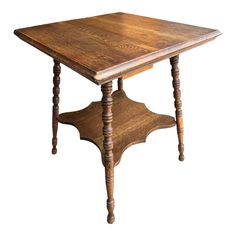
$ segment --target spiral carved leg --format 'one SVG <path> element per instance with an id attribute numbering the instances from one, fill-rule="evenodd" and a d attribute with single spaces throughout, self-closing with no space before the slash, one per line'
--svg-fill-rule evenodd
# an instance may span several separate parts
<path id="1" fill-rule="evenodd" d="M 179 154 L 179 160 L 182 161 L 184 160 L 184 151 L 183 136 L 184 132 L 183 125 L 182 107 L 181 96 L 180 84 L 179 75 L 179 70 L 178 65 L 179 57 L 178 55 L 171 58 L 170 59 L 170 63 L 172 67 L 171 72 L 173 79 L 174 97 L 175 101 L 176 115 L 177 131 L 179 144 L 178 146 Z"/>
<path id="2" fill-rule="evenodd" d="M 52 102 L 53 100 L 52 118 L 52 128 L 53 132 L 52 145 L 53 146 L 52 150 L 52 154 L 56 154 L 57 152 L 57 138 L 58 122 L 57 117 L 58 119 L 59 109 L 59 99 L 60 87 L 59 89 L 60 81 L 60 73 L 61 71 L 60 62 L 54 59 L 54 63 L 53 72 L 54 73 L 53 82 L 54 86 L 53 87 L 53 97 Z"/>
<path id="3" fill-rule="evenodd" d="M 103 142 L 104 150 L 104 157 L 103 155 L 105 165 L 105 169 L 106 185 L 108 198 L 107 201 L 107 205 L 108 213 L 107 222 L 111 224 L 115 221 L 115 217 L 113 212 L 114 208 L 114 201 L 113 197 L 114 185 L 114 168 L 113 155 L 112 148 L 113 150 L 112 131 L 112 95 L 111 97 L 112 89 L 112 82 L 109 82 L 101 86 L 102 94 L 103 92 L 102 103 L 103 111 L 102 115 L 103 125 L 103 134 L 104 138 Z"/>
<path id="4" fill-rule="evenodd" d="M 118 90 L 123 90 L 123 79 L 122 78 L 118 78 Z"/>

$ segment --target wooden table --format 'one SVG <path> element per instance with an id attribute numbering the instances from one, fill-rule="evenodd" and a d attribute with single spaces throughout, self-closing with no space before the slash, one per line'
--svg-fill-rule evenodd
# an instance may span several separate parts
<path id="1" fill-rule="evenodd" d="M 101 150 L 102 161 L 105 167 L 105 171 L 107 194 L 108 223 L 113 223 L 115 219 L 113 211 L 114 207 L 113 191 L 114 185 L 114 166 L 118 164 L 125 149 L 134 144 L 144 141 L 149 133 L 158 129 L 171 127 L 176 124 L 179 143 L 179 160 L 184 161 L 183 126 L 180 86 L 178 63 L 180 53 L 205 43 L 219 36 L 221 32 L 217 30 L 172 22 L 124 13 L 115 13 L 98 16 L 53 23 L 15 30 L 14 33 L 23 40 L 47 54 L 54 59 L 53 96 L 53 112 L 52 127 L 53 131 L 52 146 L 52 153 L 57 154 L 57 136 L 58 122 L 75 126 L 80 131 L 80 138 L 94 143 Z M 169 58 L 172 69 L 173 84 L 176 113 L 176 121 L 172 116 L 157 114 L 149 111 L 143 103 L 135 102 L 128 98 L 123 88 L 123 79 L 151 68 L 154 63 Z M 93 102 L 87 107 L 78 111 L 59 114 L 59 105 L 60 63 L 62 63 L 96 84 L 101 85 L 102 97 L 101 101 Z M 112 93 L 112 81 L 118 78 L 118 90 Z"/>

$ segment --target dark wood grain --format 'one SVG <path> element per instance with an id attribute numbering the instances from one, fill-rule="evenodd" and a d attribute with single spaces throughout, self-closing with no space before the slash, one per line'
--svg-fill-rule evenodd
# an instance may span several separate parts
<path id="1" fill-rule="evenodd" d="M 15 34 L 25 41 L 66 65 L 94 82 L 98 84 L 102 84 L 122 76 L 124 74 L 132 71 L 146 65 L 152 64 L 157 61 L 177 55 L 181 52 L 205 43 L 221 34 L 218 30 L 194 26 L 167 21 L 124 13 L 113 13 L 99 16 L 60 22 L 31 27 L 15 30 Z"/>
<path id="2" fill-rule="evenodd" d="M 112 111 L 112 81 L 101 86 L 101 90 L 103 94 L 102 100 L 101 105 L 102 103 L 102 110 L 103 132 L 103 158 L 105 166 L 105 171 L 106 185 L 108 198 L 107 201 L 107 207 L 108 211 L 107 222 L 111 224 L 114 222 L 115 218 L 113 211 L 114 209 L 114 201 L 113 197 L 114 185 L 114 168 L 113 149 L 113 145 L 112 132 L 113 134 L 112 125 L 113 116 Z"/>
<path id="3" fill-rule="evenodd" d="M 182 109 L 181 92 L 180 87 L 179 70 L 178 65 L 179 57 L 178 55 L 169 59 L 172 67 L 171 72 L 173 79 L 173 83 L 174 93 L 173 93 L 175 101 L 176 115 L 177 131 L 179 143 L 178 147 L 179 153 L 179 160 L 182 161 L 184 160 L 184 146 L 183 139 L 184 129 L 183 120 Z"/>
<path id="4" fill-rule="evenodd" d="M 121 158 L 122 153 L 130 146 L 145 141 L 149 133 L 157 129 L 166 128 L 171 127 L 175 125 L 175 119 L 170 116 L 157 114 L 149 111 L 143 103 L 135 102 L 128 98 L 123 90 L 117 90 L 112 95 L 113 101 L 112 110 L 113 116 L 112 127 L 113 131 L 112 136 L 114 165 L 118 164 Z M 59 122 L 72 125 L 76 127 L 79 130 L 81 139 L 90 141 L 96 145 L 100 149 L 103 159 L 103 164 L 105 165 L 104 155 L 103 136 L 102 106 L 100 101 L 91 103 L 87 108 L 78 111 L 65 113 L 60 114 L 58 118 Z"/>
<path id="5" fill-rule="evenodd" d="M 53 85 L 53 99 L 52 117 L 52 128 L 53 132 L 52 145 L 53 146 L 52 150 L 52 154 L 56 154 L 57 152 L 57 138 L 58 122 L 57 117 L 58 119 L 59 109 L 59 100 L 60 86 L 59 88 L 60 82 L 60 75 L 61 71 L 60 62 L 59 62 L 56 60 L 54 60 L 54 64 L 53 71 L 54 75 L 53 80 L 54 87 Z"/>

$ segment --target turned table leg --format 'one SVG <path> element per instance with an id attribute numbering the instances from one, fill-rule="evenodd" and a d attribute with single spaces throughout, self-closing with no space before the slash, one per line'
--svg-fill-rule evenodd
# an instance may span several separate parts
<path id="1" fill-rule="evenodd" d="M 184 153 L 183 134 L 183 123 L 182 108 L 181 96 L 180 85 L 179 74 L 179 70 L 178 65 L 179 57 L 178 55 L 171 58 L 170 59 L 170 63 L 172 67 L 171 72 L 173 79 L 174 96 L 175 102 L 176 113 L 176 117 L 177 131 L 179 143 L 178 147 L 179 151 L 179 160 L 182 161 L 184 160 Z"/>
<path id="2" fill-rule="evenodd" d="M 105 169 L 106 185 L 108 198 L 107 201 L 107 205 L 108 213 L 107 222 L 111 224 L 115 221 L 115 217 L 113 212 L 114 208 L 113 189 L 114 191 L 114 166 L 113 155 L 112 148 L 113 150 L 112 131 L 112 95 L 111 97 L 112 91 L 112 82 L 108 82 L 108 83 L 102 85 L 101 88 L 103 94 L 102 101 L 103 112 L 102 113 L 103 127 L 103 131 L 104 141 L 103 139 L 104 154 L 103 158 L 104 158 Z"/>
<path id="3" fill-rule="evenodd" d="M 123 90 L 123 81 L 122 77 L 120 78 L 118 78 L 118 90 Z"/>
<path id="4" fill-rule="evenodd" d="M 60 81 L 60 73 L 61 71 L 60 62 L 54 59 L 54 63 L 53 72 L 54 73 L 53 82 L 54 86 L 53 87 L 53 97 L 52 102 L 53 100 L 52 117 L 52 128 L 53 132 L 52 145 L 53 146 L 52 150 L 52 154 L 56 154 L 57 152 L 57 138 L 58 122 L 57 117 L 58 119 L 59 109 L 59 105 L 58 107 L 59 102 L 59 98 L 60 88 L 59 89 Z"/>

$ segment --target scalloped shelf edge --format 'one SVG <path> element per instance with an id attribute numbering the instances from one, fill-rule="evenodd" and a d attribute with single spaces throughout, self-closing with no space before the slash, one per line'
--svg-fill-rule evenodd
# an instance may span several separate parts
<path id="1" fill-rule="evenodd" d="M 113 150 L 114 164 L 118 165 L 125 150 L 132 145 L 146 141 L 148 135 L 153 131 L 158 129 L 167 128 L 175 126 L 176 122 L 173 117 L 152 112 L 142 103 L 134 101 L 128 98 L 123 90 L 118 90 L 112 93 L 113 103 L 112 109 L 113 115 L 113 119 L 112 123 L 113 131 Z M 63 113 L 59 115 L 58 120 L 60 123 L 72 125 L 77 128 L 80 134 L 80 139 L 90 141 L 98 147 L 101 153 L 103 165 L 104 164 L 103 153 L 103 138 L 102 129 L 103 125 L 102 118 L 102 110 L 101 101 L 92 102 L 92 103 L 84 109 L 77 111 Z"/>

